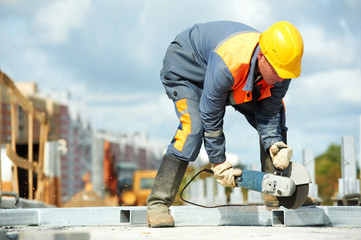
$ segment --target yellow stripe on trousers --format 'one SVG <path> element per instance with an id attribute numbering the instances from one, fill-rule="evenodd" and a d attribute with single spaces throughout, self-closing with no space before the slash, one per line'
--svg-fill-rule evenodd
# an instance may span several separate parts
<path id="1" fill-rule="evenodd" d="M 186 140 L 188 136 L 191 132 L 191 121 L 189 112 L 188 112 L 182 115 L 182 112 L 188 109 L 186 99 L 180 99 L 176 104 L 177 109 L 180 114 L 181 114 L 180 119 L 180 120 L 182 124 L 182 130 L 178 129 L 176 133 L 175 137 L 176 143 L 175 141 L 174 147 L 181 152 L 184 146 Z"/>

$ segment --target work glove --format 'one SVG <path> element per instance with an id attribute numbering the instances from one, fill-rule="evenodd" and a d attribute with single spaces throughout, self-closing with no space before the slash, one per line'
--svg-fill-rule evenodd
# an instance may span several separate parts
<path id="1" fill-rule="evenodd" d="M 235 188 L 237 185 L 235 181 L 235 177 L 239 176 L 242 174 L 242 170 L 240 169 L 233 169 L 232 164 L 229 162 L 223 162 L 223 163 L 216 165 L 211 168 L 213 172 L 213 174 L 218 183 L 226 187 L 230 187 Z"/>
<path id="2" fill-rule="evenodd" d="M 293 154 L 293 150 L 283 142 L 275 142 L 270 148 L 270 153 L 274 167 L 275 167 L 278 169 L 283 170 L 288 167 Z"/>

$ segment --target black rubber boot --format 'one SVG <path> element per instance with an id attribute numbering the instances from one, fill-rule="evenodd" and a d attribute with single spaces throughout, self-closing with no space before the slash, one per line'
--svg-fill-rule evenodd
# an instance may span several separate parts
<path id="1" fill-rule="evenodd" d="M 154 185 L 152 190 L 150 194 L 147 199 L 147 216 L 148 226 L 153 228 L 160 227 L 174 227 L 174 221 L 173 217 L 169 213 L 169 207 L 173 202 L 177 193 L 188 165 L 188 162 L 176 159 L 165 154 L 156 176 Z"/>

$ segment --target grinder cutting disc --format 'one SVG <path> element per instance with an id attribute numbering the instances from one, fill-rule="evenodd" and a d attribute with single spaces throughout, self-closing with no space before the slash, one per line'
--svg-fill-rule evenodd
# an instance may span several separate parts
<path id="1" fill-rule="evenodd" d="M 289 197 L 277 197 L 277 198 L 279 202 L 280 206 L 284 206 L 286 208 L 291 209 L 295 209 L 301 207 L 305 202 L 307 198 L 309 190 L 309 183 L 311 183 L 311 180 L 304 166 L 298 163 L 294 162 L 290 162 L 290 163 L 289 167 L 285 169 L 282 173 L 282 175 L 290 178 L 295 182 L 296 188 L 294 193 Z"/>
<path id="2" fill-rule="evenodd" d="M 309 190 L 309 184 L 305 184 L 301 185 L 296 185 L 296 187 L 295 191 L 292 196 L 288 197 L 277 197 L 277 198 L 279 202 L 280 206 L 283 206 L 288 209 L 295 209 L 301 207 L 305 202 L 307 198 Z"/>

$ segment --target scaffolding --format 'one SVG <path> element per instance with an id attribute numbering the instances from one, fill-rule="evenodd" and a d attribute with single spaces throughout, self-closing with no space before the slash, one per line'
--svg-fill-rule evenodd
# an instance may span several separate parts
<path id="1" fill-rule="evenodd" d="M 6 142 L 6 154 L 13 164 L 12 171 L 12 178 L 11 189 L 3 189 L 3 183 L 1 173 L 1 156 L 0 159 L 0 190 L 1 196 L 10 196 L 15 197 L 17 203 L 19 196 L 19 187 L 18 168 L 26 170 L 28 174 L 28 178 L 26 183 L 28 187 L 28 200 L 37 200 L 44 203 L 51 204 L 59 202 L 61 196 L 55 196 L 49 193 L 49 189 L 52 188 L 46 180 L 47 177 L 44 172 L 44 160 L 45 144 L 47 140 L 50 127 L 49 120 L 46 112 L 37 110 L 31 101 L 26 98 L 20 91 L 10 77 L 0 70 L 0 124 L 0 131 L 1 135 L 0 140 L 0 146 L 2 146 L 3 134 L 3 106 L 9 103 L 10 109 L 11 135 L 9 142 Z M 25 119 L 27 116 L 27 140 L 24 141 L 27 143 L 27 158 L 20 156 L 17 152 L 17 145 L 19 138 L 19 126 L 19 113 L 23 114 Z M 39 148 L 37 154 L 37 161 L 35 161 L 34 156 L 34 134 L 39 137 Z M 36 185 L 33 180 L 35 174 L 36 176 Z M 34 133 L 34 128 L 39 131 Z M 39 129 L 34 127 L 39 125 Z"/>

